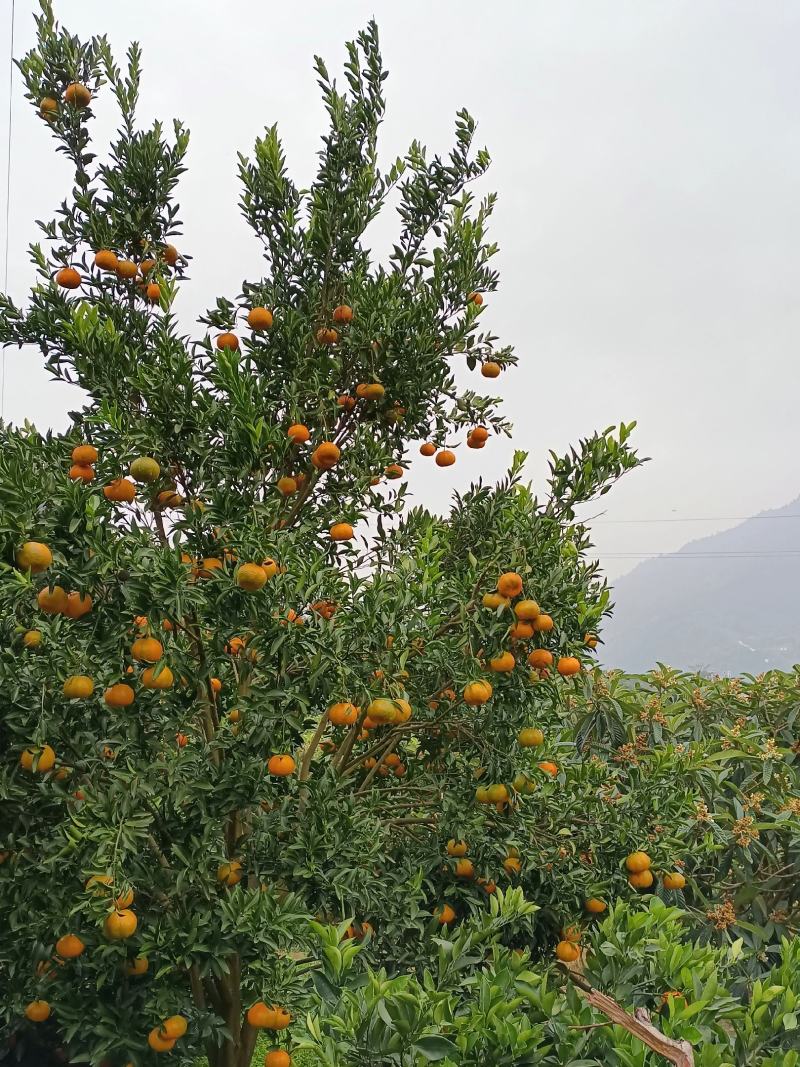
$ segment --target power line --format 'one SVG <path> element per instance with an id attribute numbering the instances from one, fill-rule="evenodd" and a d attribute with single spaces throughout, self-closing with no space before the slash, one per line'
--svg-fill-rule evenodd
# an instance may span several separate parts
<path id="1" fill-rule="evenodd" d="M 15 9 L 15 0 L 11 2 L 11 22 L 8 83 L 9 87 L 7 152 L 5 230 L 4 269 L 4 277 L 3 292 L 7 294 L 8 286 L 9 242 L 10 207 L 11 187 L 11 150 L 12 144 L 13 92 Z M 0 368 L 0 419 L 4 412 L 7 348 L 3 345 L 2 358 L 2 364 Z"/>

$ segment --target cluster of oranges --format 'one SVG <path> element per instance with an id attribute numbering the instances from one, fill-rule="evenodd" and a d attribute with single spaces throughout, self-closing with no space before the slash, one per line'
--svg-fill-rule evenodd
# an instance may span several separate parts
<path id="1" fill-rule="evenodd" d="M 634 889 L 649 889 L 653 884 L 655 879 L 651 866 L 651 858 L 646 852 L 636 851 L 626 856 L 625 865 L 628 875 L 628 882 Z M 680 872 L 665 872 L 662 877 L 662 883 L 665 889 L 675 891 L 682 890 L 686 884 L 686 877 Z"/>
<path id="2" fill-rule="evenodd" d="M 185 1017 L 181 1015 L 174 1015 L 164 1020 L 160 1025 L 153 1028 L 148 1035 L 148 1045 L 154 1051 L 158 1053 L 170 1052 L 180 1038 L 184 1036 L 188 1028 L 188 1023 Z"/>
<path id="3" fill-rule="evenodd" d="M 131 259 L 119 257 L 113 250 L 104 248 L 97 251 L 94 257 L 94 266 L 100 272 L 115 275 L 121 282 L 133 282 L 150 303 L 158 303 L 161 298 L 161 287 L 159 282 L 147 279 L 160 263 L 173 268 L 179 263 L 180 255 L 175 245 L 167 243 L 159 251 L 159 261 L 151 258 L 144 258 L 138 263 Z M 64 266 L 55 274 L 55 282 L 59 287 L 69 290 L 76 290 L 82 285 L 83 279 L 79 271 L 73 266 Z"/>

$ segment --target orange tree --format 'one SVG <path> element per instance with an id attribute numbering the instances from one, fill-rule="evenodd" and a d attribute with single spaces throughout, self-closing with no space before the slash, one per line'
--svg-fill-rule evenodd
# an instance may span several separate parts
<path id="1" fill-rule="evenodd" d="M 486 229 L 494 198 L 476 201 L 466 187 L 486 170 L 488 154 L 473 150 L 474 121 L 462 111 L 449 158 L 429 157 L 417 142 L 384 173 L 376 161 L 385 76 L 372 23 L 348 48 L 344 92 L 315 64 L 329 120 L 315 180 L 303 191 L 290 180 L 275 127 L 240 161 L 243 212 L 264 246 L 265 275 L 206 313 L 200 337 L 185 336 L 171 308 L 190 266 L 173 197 L 188 145 L 186 130 L 136 127 L 141 54 L 133 45 L 122 73 L 103 37 L 84 44 L 61 28 L 43 0 L 36 47 L 19 63 L 32 105 L 74 171 L 73 189 L 31 253 L 39 277 L 25 308 L 0 301 L 0 342 L 39 349 L 52 376 L 82 388 L 83 404 L 63 437 L 4 427 L 0 453 L 1 625 L 0 1011 L 7 1027 L 49 1028 L 74 1060 L 142 1064 L 166 1052 L 186 1063 L 203 1049 L 214 1067 L 247 1065 L 260 1028 L 281 1035 L 308 994 L 307 915 L 357 919 L 353 932 L 396 964 L 413 960 L 434 926 L 483 907 L 494 885 L 460 849 L 467 832 L 480 840 L 484 863 L 513 879 L 522 866 L 508 826 L 535 827 L 525 801 L 536 788 L 556 807 L 564 770 L 539 754 L 532 719 L 537 700 L 552 700 L 551 680 L 578 674 L 609 600 L 573 511 L 639 462 L 628 444 L 631 425 L 597 434 L 551 462 L 550 494 L 539 501 L 520 480 L 523 456 L 494 490 L 478 483 L 442 518 L 406 508 L 403 482 L 412 449 L 443 468 L 508 430 L 491 397 L 457 386 L 454 366 L 493 378 L 516 362 L 483 325 L 484 299 L 497 285 Z M 363 242 L 364 231 L 393 196 L 400 233 L 385 264 L 374 262 Z M 108 91 L 122 115 L 116 139 L 100 157 L 91 150 L 92 105 Z M 639 837 L 632 822 L 592 876 L 607 877 Z"/>

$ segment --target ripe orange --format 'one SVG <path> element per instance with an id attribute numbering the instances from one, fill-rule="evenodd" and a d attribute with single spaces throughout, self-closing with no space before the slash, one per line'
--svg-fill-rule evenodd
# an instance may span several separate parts
<path id="1" fill-rule="evenodd" d="M 265 1067 L 291 1067 L 292 1061 L 291 1056 L 285 1051 L 281 1049 L 274 1049 L 266 1053 L 264 1063 Z"/>
<path id="2" fill-rule="evenodd" d="M 555 952 L 556 956 L 561 962 L 570 963 L 574 962 L 580 957 L 580 950 L 578 946 L 569 941 L 563 940 L 557 944 Z"/>
<path id="3" fill-rule="evenodd" d="M 486 703 L 492 698 L 493 688 L 489 681 L 479 680 L 467 684 L 463 692 L 463 696 L 465 703 L 469 706 L 480 706 Z"/>
<path id="4" fill-rule="evenodd" d="M 306 443 L 310 438 L 310 432 L 307 426 L 299 423 L 295 423 L 290 426 L 287 431 L 287 435 L 293 443 L 298 444 Z"/>
<path id="5" fill-rule="evenodd" d="M 130 280 L 136 277 L 139 269 L 135 262 L 131 260 L 124 259 L 118 261 L 116 269 L 117 276 L 125 280 Z"/>
<path id="6" fill-rule="evenodd" d="M 34 574 L 42 573 L 52 564 L 53 558 L 50 548 L 44 543 L 33 541 L 27 541 L 16 552 L 15 561 L 20 570 L 27 570 Z"/>
<path id="7" fill-rule="evenodd" d="M 329 470 L 339 461 L 341 453 L 337 445 L 329 441 L 324 441 L 316 448 L 312 454 L 312 463 L 318 470 Z"/>
<path id="8" fill-rule="evenodd" d="M 247 322 L 251 329 L 255 331 L 261 331 L 269 329 L 273 324 L 273 313 L 268 309 L 262 306 L 258 306 L 251 309 L 247 316 Z"/>
<path id="9" fill-rule="evenodd" d="M 116 272 L 119 264 L 117 255 L 111 250 L 107 249 L 101 249 L 95 254 L 94 261 L 94 266 L 100 270 Z"/>
<path id="10" fill-rule="evenodd" d="M 469 433 L 466 440 L 467 446 L 472 449 L 482 449 L 485 445 L 485 440 L 476 438 L 473 433 Z"/>
<path id="11" fill-rule="evenodd" d="M 77 620 L 90 612 L 93 605 L 93 601 L 91 595 L 87 593 L 83 594 L 76 592 L 71 592 L 67 596 L 63 614 L 70 619 Z"/>
<path id="12" fill-rule="evenodd" d="M 454 910 L 450 905 L 445 903 L 440 908 L 435 910 L 434 914 L 437 920 L 440 925 L 452 924 L 456 917 L 456 914 Z"/>
<path id="13" fill-rule="evenodd" d="M 640 873 L 650 868 L 651 864 L 651 860 L 648 854 L 643 851 L 634 851 L 627 856 L 625 862 L 626 869 L 632 873 Z"/>
<path id="14" fill-rule="evenodd" d="M 355 408 L 357 401 L 354 397 L 347 395 L 341 395 L 337 397 L 337 405 L 347 412 L 351 412 Z"/>
<path id="15" fill-rule="evenodd" d="M 491 610 L 496 610 L 501 607 L 505 608 L 510 606 L 510 599 L 497 593 L 485 593 L 482 598 L 482 602 L 483 606 Z"/>
<path id="16" fill-rule="evenodd" d="M 136 481 L 148 484 L 155 482 L 160 475 L 161 471 L 160 466 L 156 460 L 150 457 L 145 456 L 134 459 L 130 466 L 130 474 Z"/>
<path id="17" fill-rule="evenodd" d="M 37 1000 L 29 1003 L 25 1008 L 24 1013 L 27 1019 L 32 1022 L 43 1022 L 47 1020 L 52 1012 L 49 1003 L 44 1000 Z"/>
<path id="18" fill-rule="evenodd" d="M 119 478 L 114 480 L 103 488 L 103 492 L 106 499 L 115 502 L 132 502 L 135 498 L 136 491 L 133 482 L 125 478 Z"/>
<path id="19" fill-rule="evenodd" d="M 154 663 L 161 659 L 163 652 L 163 647 L 160 641 L 152 637 L 140 637 L 133 642 L 131 648 L 131 654 L 134 659 L 141 662 Z"/>
<path id="20" fill-rule="evenodd" d="M 585 910 L 591 914 L 600 914 L 607 910 L 607 905 L 605 901 L 597 898 L 588 898 L 584 904 Z"/>
<path id="21" fill-rule="evenodd" d="M 582 931 L 579 925 L 576 923 L 564 928 L 561 933 L 562 939 L 572 943 L 579 943 L 582 936 Z"/>
<path id="22" fill-rule="evenodd" d="M 64 267 L 57 272 L 55 276 L 56 284 L 65 289 L 73 290 L 79 288 L 82 281 L 80 273 L 74 267 Z"/>
<path id="23" fill-rule="evenodd" d="M 234 886 L 240 882 L 243 876 L 243 871 L 241 862 L 237 860 L 230 860 L 232 861 L 219 865 L 217 873 L 217 880 L 230 887 Z"/>
<path id="24" fill-rule="evenodd" d="M 472 879 L 474 876 L 474 866 L 471 860 L 464 858 L 459 858 L 456 863 L 455 868 L 455 873 L 456 877 L 467 879 Z"/>
<path id="25" fill-rule="evenodd" d="M 541 613 L 539 606 L 534 600 L 526 599 L 518 602 L 514 608 L 515 613 L 518 619 L 523 621 L 534 622 Z"/>
<path id="26" fill-rule="evenodd" d="M 146 258 L 141 261 L 139 269 L 140 269 L 143 276 L 149 273 L 154 269 L 156 265 L 156 261 L 150 258 Z"/>
<path id="27" fill-rule="evenodd" d="M 519 874 L 521 870 L 521 862 L 519 858 L 509 854 L 503 861 L 503 866 L 506 873 L 510 876 L 513 874 Z"/>
<path id="28" fill-rule="evenodd" d="M 493 361 L 488 361 L 482 364 L 481 371 L 482 376 L 492 379 L 497 378 L 501 372 L 501 368 L 499 364 Z"/>
<path id="29" fill-rule="evenodd" d="M 544 743 L 544 734 L 540 729 L 531 727 L 521 729 L 516 737 L 521 747 L 535 747 Z"/>
<path id="30" fill-rule="evenodd" d="M 558 765 L 551 761 L 543 761 L 538 764 L 538 768 L 551 777 L 555 777 L 558 773 Z"/>
<path id="31" fill-rule="evenodd" d="M 511 598 L 517 597 L 522 593 L 523 587 L 523 581 L 519 574 L 515 572 L 506 572 L 500 576 L 496 584 L 497 591 L 501 596 Z"/>
<path id="32" fill-rule="evenodd" d="M 174 245 L 168 243 L 164 245 L 163 252 L 163 257 L 165 262 L 172 267 L 176 266 L 180 257 L 178 250 Z"/>
<path id="33" fill-rule="evenodd" d="M 370 721 L 378 725 L 395 721 L 398 717 L 399 710 L 397 701 L 385 698 L 376 698 L 368 705 L 367 712 L 367 716 Z"/>
<path id="34" fill-rule="evenodd" d="M 67 604 L 67 594 L 61 586 L 56 585 L 52 589 L 44 588 L 40 591 L 37 597 L 37 602 L 40 610 L 47 614 L 60 614 L 64 612 Z"/>
<path id="35" fill-rule="evenodd" d="M 22 639 L 24 647 L 30 649 L 40 647 L 42 640 L 42 633 L 38 630 L 33 629 L 25 632 Z"/>
<path id="36" fill-rule="evenodd" d="M 165 690 L 171 688 L 174 682 L 174 676 L 172 670 L 164 664 L 156 674 L 156 667 L 148 667 L 142 672 L 141 681 L 144 688 L 158 690 Z"/>
<path id="37" fill-rule="evenodd" d="M 129 938 L 135 933 L 138 923 L 135 913 L 129 909 L 113 910 L 106 918 L 104 922 L 104 931 L 109 940 L 123 940 Z"/>
<path id="38" fill-rule="evenodd" d="M 342 522 L 331 525 L 329 533 L 332 541 L 347 541 L 352 539 L 354 535 L 353 526 L 347 523 Z"/>
<path id="39" fill-rule="evenodd" d="M 73 447 L 71 454 L 71 458 L 74 463 L 90 465 L 96 462 L 98 458 L 98 451 L 93 445 L 87 444 L 83 444 Z"/>
<path id="40" fill-rule="evenodd" d="M 663 885 L 666 890 L 680 890 L 684 888 L 686 884 L 686 877 L 680 872 L 675 872 L 671 873 L 667 873 L 663 875 Z"/>
<path id="41" fill-rule="evenodd" d="M 516 622 L 509 628 L 509 636 L 512 641 L 525 641 L 530 640 L 533 636 L 533 628 L 531 624 L 527 622 Z"/>
<path id="42" fill-rule="evenodd" d="M 216 341 L 216 347 L 221 350 L 235 351 L 239 349 L 239 341 L 237 336 L 231 332 L 226 332 L 217 336 Z"/>
<path id="43" fill-rule="evenodd" d="M 457 858 L 465 856 L 468 850 L 468 845 L 466 841 L 462 840 L 457 841 L 454 839 L 450 839 L 447 844 L 446 849 L 448 855 Z"/>
<path id="44" fill-rule="evenodd" d="M 296 770 L 296 764 L 294 759 L 289 754 L 277 754 L 270 757 L 267 763 L 267 767 L 268 773 L 274 776 L 283 777 L 291 775 Z"/>
<path id="45" fill-rule="evenodd" d="M 49 97 L 45 97 L 40 100 L 39 107 L 40 115 L 48 121 L 53 121 L 57 114 L 58 110 L 58 101 Z"/>
<path id="46" fill-rule="evenodd" d="M 630 875 L 628 881 L 631 886 L 638 889 L 647 889 L 653 885 L 654 879 L 652 871 L 646 869 Z"/>
<path id="47" fill-rule="evenodd" d="M 134 702 L 135 696 L 134 690 L 128 685 L 124 683 L 118 683 L 107 688 L 104 694 L 104 701 L 109 707 L 116 708 L 128 707 Z"/>
<path id="48" fill-rule="evenodd" d="M 435 463 L 441 467 L 448 467 L 452 465 L 456 462 L 456 456 L 451 450 L 443 449 L 442 451 L 438 452 L 435 458 Z"/>
<path id="49" fill-rule="evenodd" d="M 495 657 L 489 660 L 489 666 L 492 671 L 498 673 L 507 673 L 513 671 L 516 662 L 512 653 L 506 651 Z"/>
<path id="50" fill-rule="evenodd" d="M 353 312 L 352 308 L 346 305 L 339 305 L 333 310 L 332 317 L 334 322 L 347 324 L 351 322 L 353 318 Z"/>
<path id="51" fill-rule="evenodd" d="M 252 592 L 260 590 L 265 584 L 267 580 L 267 573 L 261 565 L 254 563 L 246 563 L 239 566 L 236 575 L 236 583 L 243 591 Z"/>
<path id="52" fill-rule="evenodd" d="M 357 385 L 356 392 L 356 397 L 367 400 L 380 400 L 385 394 L 385 388 L 380 382 L 373 382 L 369 383 L 361 383 Z"/>
<path id="53" fill-rule="evenodd" d="M 478 292 L 473 292 L 468 295 L 467 300 L 475 305 L 479 307 L 483 304 L 483 296 Z"/>
<path id="54" fill-rule="evenodd" d="M 249 1008 L 246 1014 L 246 1018 L 249 1025 L 255 1029 L 264 1029 L 269 1028 L 272 1020 L 273 1012 L 263 1001 L 258 1001 Z"/>
<path id="55" fill-rule="evenodd" d="M 188 1027 L 188 1023 L 185 1017 L 181 1015 L 174 1015 L 163 1021 L 160 1030 L 161 1036 L 173 1040 L 179 1039 L 186 1034 Z"/>
<path id="56" fill-rule="evenodd" d="M 92 695 L 94 688 L 94 683 L 91 677 L 84 675 L 76 675 L 67 678 L 64 682 L 62 687 L 63 695 L 68 699 L 86 699 Z"/>
<path id="57" fill-rule="evenodd" d="M 168 489 L 159 492 L 156 497 L 156 505 L 161 508 L 174 508 L 181 507 L 184 503 L 184 498 L 178 493 L 172 489 Z"/>
<path id="58" fill-rule="evenodd" d="M 346 702 L 340 702 L 332 705 L 328 710 L 328 718 L 331 723 L 336 726 L 344 726 L 351 725 L 356 722 L 359 714 L 358 710 L 353 704 Z"/>
<path id="59" fill-rule="evenodd" d="M 222 683 L 219 678 L 212 677 L 210 680 L 210 686 L 213 693 L 216 694 L 220 693 L 222 689 Z"/>
<path id="60" fill-rule="evenodd" d="M 584 635 L 584 642 L 585 646 L 592 650 L 596 648 L 598 643 L 598 639 L 596 635 L 592 633 L 588 633 Z"/>
<path id="61" fill-rule="evenodd" d="M 323 345 L 334 345 L 338 340 L 338 333 L 335 329 L 324 327 L 318 329 L 315 336 L 318 344 Z"/>
<path id="62" fill-rule="evenodd" d="M 149 283 L 146 287 L 145 291 L 147 299 L 152 303 L 156 303 L 160 302 L 161 296 L 161 289 L 159 283 Z"/>
<path id="63" fill-rule="evenodd" d="M 404 468 L 397 464 L 391 464 L 386 467 L 385 472 L 386 477 L 393 480 L 402 478 L 405 474 Z"/>
<path id="64" fill-rule="evenodd" d="M 69 959 L 76 958 L 84 952 L 86 946 L 82 940 L 75 935 L 70 933 L 59 938 L 55 945 L 55 949 L 58 955 L 65 959 Z"/>
<path id="65" fill-rule="evenodd" d="M 419 450 L 421 455 L 428 457 L 433 456 L 436 451 L 436 446 L 431 442 L 426 442 L 421 445 Z"/>
<path id="66" fill-rule="evenodd" d="M 580 672 L 581 668 L 580 661 L 574 657 L 562 657 L 558 659 L 557 668 L 558 673 L 563 677 L 570 677 Z"/>
<path id="67" fill-rule="evenodd" d="M 93 480 L 95 475 L 94 469 L 91 465 L 83 464 L 73 464 L 69 470 L 69 478 L 74 481 L 82 481 L 86 483 Z"/>
<path id="68" fill-rule="evenodd" d="M 528 662 L 531 667 L 540 670 L 549 668 L 553 662 L 553 654 L 549 651 L 545 649 L 535 649 L 528 655 Z"/>
<path id="69" fill-rule="evenodd" d="M 78 108 L 84 108 L 88 106 L 93 96 L 88 88 L 79 82 L 75 82 L 68 85 L 64 93 L 64 98 L 65 102 Z"/>
<path id="70" fill-rule="evenodd" d="M 147 973 L 149 966 L 149 962 L 147 957 L 140 956 L 127 961 L 123 968 L 126 975 L 137 977 Z"/>
<path id="71" fill-rule="evenodd" d="M 51 746 L 45 744 L 39 748 L 30 748 L 26 749 L 21 753 L 20 760 L 20 766 L 25 770 L 34 771 L 34 761 L 38 758 L 35 770 L 39 773 L 45 773 L 53 768 L 55 761 L 55 753 Z"/>
<path id="72" fill-rule="evenodd" d="M 153 1051 L 158 1053 L 169 1052 L 173 1049 L 176 1043 L 175 1039 L 166 1038 L 162 1036 L 158 1027 L 154 1027 L 148 1034 L 148 1044 Z"/>
<path id="73" fill-rule="evenodd" d="M 495 804 L 503 804 L 508 801 L 509 795 L 507 787 L 503 784 L 495 784 L 488 787 L 487 793 L 489 802 Z"/>
<path id="74" fill-rule="evenodd" d="M 554 626 L 554 622 L 550 615 L 541 612 L 533 622 L 535 632 L 548 632 L 553 630 Z"/>

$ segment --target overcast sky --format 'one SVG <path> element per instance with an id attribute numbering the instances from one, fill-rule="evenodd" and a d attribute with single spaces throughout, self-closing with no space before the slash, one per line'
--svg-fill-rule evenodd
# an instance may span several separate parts
<path id="1" fill-rule="evenodd" d="M 623 523 L 618 520 L 744 516 L 786 503 L 799 494 L 797 404 L 800 328 L 800 124 L 800 5 L 794 0 L 523 0 L 516 2 L 343 0 L 286 5 L 257 0 L 138 0 L 130 5 L 99 0 L 56 0 L 57 15 L 82 37 L 106 32 L 120 61 L 132 37 L 145 49 L 141 119 L 181 117 L 192 130 L 189 169 L 179 189 L 185 227 L 179 245 L 196 258 L 179 306 L 186 325 L 219 294 L 235 297 L 243 277 L 261 276 L 258 244 L 237 212 L 236 158 L 268 124 L 278 121 L 294 178 L 305 185 L 312 175 L 324 118 L 310 64 L 316 52 L 338 71 L 345 41 L 375 14 L 390 75 L 382 148 L 387 162 L 417 137 L 439 153 L 450 148 L 454 112 L 464 105 L 479 119 L 479 138 L 495 160 L 482 188 L 500 194 L 492 232 L 500 247 L 501 289 L 489 300 L 485 322 L 520 354 L 520 367 L 495 383 L 516 429 L 514 443 L 492 440 L 481 453 L 459 449 L 458 464 L 446 471 L 420 461 L 411 480 L 419 500 L 433 507 L 479 474 L 493 478 L 503 473 L 514 446 L 528 450 L 530 478 L 542 485 L 549 447 L 561 451 L 580 436 L 621 420 L 639 419 L 636 441 L 652 462 L 623 481 L 603 503 L 606 522 L 596 525 L 596 544 L 612 578 L 636 564 L 614 554 L 667 551 L 730 522 Z M 24 248 L 36 235 L 34 218 L 49 218 L 68 189 L 69 173 L 14 77 L 8 291 L 22 301 L 32 276 Z M 38 352 L 7 355 L 5 418 L 61 428 L 76 392 L 46 380 Z M 5 195 L 10 0 L 0 0 L 0 199 Z M 17 0 L 14 52 L 19 57 L 33 42 L 32 0 Z M 101 100 L 95 125 L 102 139 L 114 128 L 111 106 Z"/>

